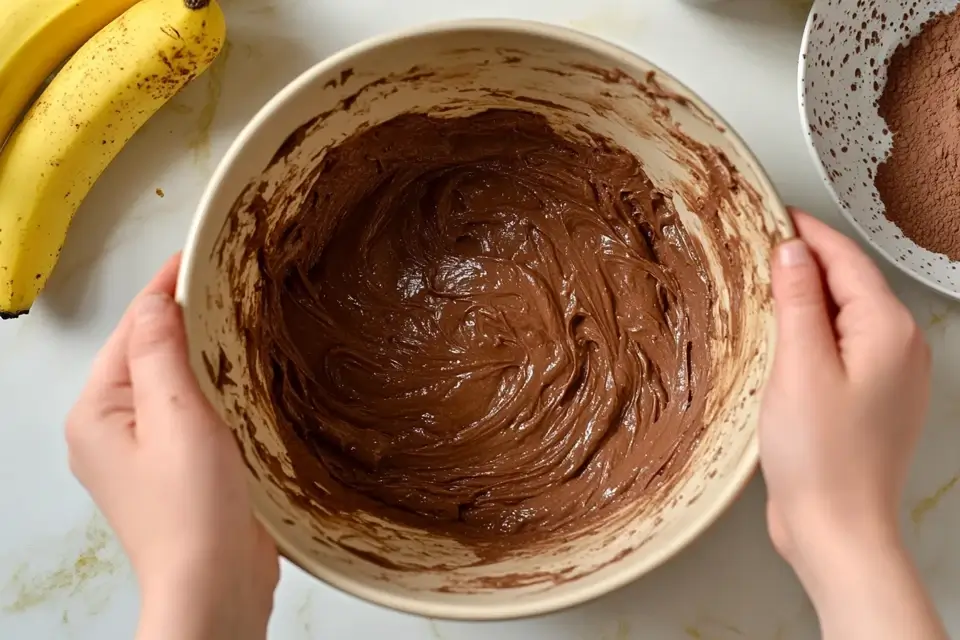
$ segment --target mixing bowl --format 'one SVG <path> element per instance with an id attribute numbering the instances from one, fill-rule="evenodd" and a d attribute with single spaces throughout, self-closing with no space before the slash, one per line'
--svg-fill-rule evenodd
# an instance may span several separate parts
<path id="1" fill-rule="evenodd" d="M 901 270 L 924 284 L 944 294 L 960 299 L 960 271 L 957 264 L 945 256 L 920 247 L 884 216 L 885 209 L 874 183 L 877 167 L 887 158 L 892 146 L 892 135 L 878 112 L 877 102 L 886 86 L 888 60 L 899 45 L 918 34 L 921 26 L 934 14 L 956 9 L 958 0 L 918 0 L 908 3 L 897 0 L 873 0 L 867 3 L 856 3 L 845 0 L 818 0 L 809 17 L 803 41 L 799 66 L 800 109 L 808 145 L 823 179 L 845 217 L 880 254 Z"/>
<path id="2" fill-rule="evenodd" d="M 774 242 L 792 233 L 789 217 L 765 174 L 741 140 L 693 93 L 650 63 L 629 52 L 580 33 L 543 24 L 509 21 L 470 21 L 425 27 L 360 43 L 320 63 L 284 89 L 244 129 L 220 165 L 200 205 L 185 251 L 179 285 L 193 365 L 205 394 L 236 435 L 249 470 L 255 510 L 285 556 L 311 574 L 350 593 L 382 605 L 427 616 L 464 619 L 497 619 L 539 614 L 580 603 L 627 583 L 667 560 L 709 526 L 733 500 L 754 471 L 758 456 L 755 432 L 760 389 L 770 368 L 774 334 L 769 285 L 769 256 Z M 275 409 L 255 396 L 253 379 L 270 373 L 247 357 L 244 327 L 258 298 L 258 255 L 245 249 L 245 240 L 278 224 L 305 196 L 302 187 L 320 158 L 347 136 L 412 110 L 452 118 L 492 108 L 516 109 L 544 114 L 554 129 L 568 137 L 599 135 L 614 140 L 641 160 L 652 181 L 672 199 L 690 234 L 703 235 L 698 215 L 708 180 L 719 181 L 727 196 L 705 215 L 717 216 L 724 231 L 723 242 L 703 240 L 717 295 L 712 313 L 716 338 L 709 351 L 714 382 L 707 400 L 707 424 L 682 475 L 652 503 L 629 505 L 574 539 L 552 540 L 493 559 L 481 559 L 469 544 L 361 513 L 347 518 L 310 503 L 294 475 L 276 425 Z M 721 276 L 718 264 L 731 251 L 744 255 L 742 272 Z M 743 313 L 731 313 L 731 299 L 738 299 Z"/>

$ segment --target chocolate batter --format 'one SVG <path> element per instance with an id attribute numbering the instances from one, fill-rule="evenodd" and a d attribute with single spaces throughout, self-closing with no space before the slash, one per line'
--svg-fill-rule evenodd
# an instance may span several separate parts
<path id="1" fill-rule="evenodd" d="M 538 114 L 495 109 L 466 118 L 445 119 L 406 114 L 351 137 L 326 155 L 301 212 L 276 230 L 252 238 L 263 277 L 260 320 L 249 337 L 252 361 L 260 363 L 299 481 L 327 508 L 371 510 L 391 518 L 471 541 L 518 540 L 583 527 L 627 502 L 650 496 L 682 469 L 702 429 L 705 398 L 709 386 L 710 310 L 714 295 L 701 246 L 684 228 L 668 197 L 657 191 L 634 156 L 603 139 L 589 143 L 563 139 Z"/>

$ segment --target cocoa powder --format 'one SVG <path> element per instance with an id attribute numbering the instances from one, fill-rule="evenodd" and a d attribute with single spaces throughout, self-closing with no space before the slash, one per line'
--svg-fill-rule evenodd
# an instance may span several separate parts
<path id="1" fill-rule="evenodd" d="M 960 10 L 930 18 L 915 38 L 897 48 L 890 60 L 886 86 L 877 104 L 879 113 L 893 133 L 893 147 L 887 159 L 878 167 L 875 183 L 886 210 L 886 217 L 898 226 L 907 237 L 928 250 L 944 254 L 952 260 L 960 260 Z"/>

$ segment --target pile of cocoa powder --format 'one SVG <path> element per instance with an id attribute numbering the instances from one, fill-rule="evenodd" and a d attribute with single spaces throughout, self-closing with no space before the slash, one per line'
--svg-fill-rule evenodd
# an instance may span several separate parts
<path id="1" fill-rule="evenodd" d="M 960 10 L 931 17 L 914 39 L 897 47 L 889 63 L 887 84 L 878 102 L 879 113 L 893 133 L 893 147 L 889 156 L 878 168 L 875 183 L 886 210 L 886 217 L 897 225 L 907 237 L 928 250 L 944 254 L 952 260 L 960 260 Z"/>

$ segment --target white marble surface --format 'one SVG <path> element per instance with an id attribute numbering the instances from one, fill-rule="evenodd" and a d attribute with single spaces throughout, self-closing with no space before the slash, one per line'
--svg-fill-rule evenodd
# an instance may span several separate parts
<path id="1" fill-rule="evenodd" d="M 407 0 L 224 0 L 230 27 L 230 54 L 147 125 L 108 171 L 78 215 L 61 262 L 45 294 L 30 317 L 0 325 L 0 638 L 8 640 L 131 638 L 138 610 L 135 582 L 120 550 L 67 468 L 61 425 L 94 355 L 130 299 L 168 255 L 180 248 L 199 194 L 219 158 L 240 128 L 277 89 L 325 55 L 369 36 L 425 21 L 468 16 L 506 16 L 532 18 L 575 26 L 626 44 L 679 76 L 718 109 L 751 145 L 788 201 L 808 209 L 847 231 L 819 180 L 804 145 L 796 103 L 796 60 L 806 6 L 803 0 L 724 0 L 705 10 L 669 0 Z M 643 580 L 586 606 L 536 620 L 482 625 L 439 622 L 400 615 L 356 601 L 285 565 L 270 638 L 500 640 L 754 639 L 793 640 L 818 637 L 813 613 L 791 573 L 769 546 L 763 516 L 764 487 L 755 479 L 740 501 L 698 543 Z M 960 637 L 960 560 L 954 544 L 960 528 L 960 370 L 960 306 L 886 270 L 924 328 L 934 348 L 935 390 L 930 418 L 903 508 L 907 538 L 950 629 Z"/>

